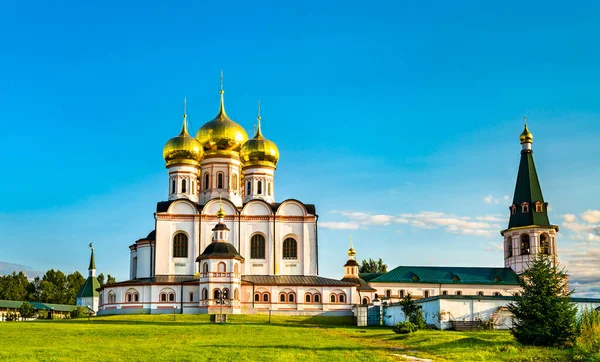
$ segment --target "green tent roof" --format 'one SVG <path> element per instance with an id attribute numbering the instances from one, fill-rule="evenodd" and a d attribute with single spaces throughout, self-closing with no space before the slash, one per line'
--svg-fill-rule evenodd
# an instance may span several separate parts
<path id="1" fill-rule="evenodd" d="M 99 293 L 96 289 L 100 288 L 100 284 L 97 279 L 96 277 L 90 276 L 89 276 L 80 290 L 77 295 L 77 298 L 88 297 L 95 297 L 99 295 Z"/>
<path id="2" fill-rule="evenodd" d="M 522 150 L 514 195 L 513 203 L 516 207 L 516 214 L 511 212 L 509 222 L 508 228 L 531 226 L 535 225 L 540 226 L 552 226 L 549 221 L 547 210 L 547 205 L 544 200 L 533 157 L 533 150 Z M 524 214 L 521 205 L 525 202 L 529 204 L 529 209 Z M 536 211 L 536 202 L 540 202 L 543 204 L 541 212 Z"/>
<path id="3" fill-rule="evenodd" d="M 68 305 L 47 303 L 35 302 L 30 302 L 36 310 L 49 310 L 69 312 L 75 309 L 77 306 Z M 20 301 L 0 300 L 0 308 L 4 308 L 17 309 L 21 307 L 24 302 Z"/>
<path id="4" fill-rule="evenodd" d="M 447 284 L 479 284 L 502 285 L 518 285 L 518 277 L 512 269 L 508 268 L 480 267 L 446 267 L 424 266 L 399 266 L 389 272 L 371 280 L 370 283 L 424 283 Z"/>
<path id="5" fill-rule="evenodd" d="M 371 280 L 376 278 L 386 273 L 359 273 L 359 277 L 367 282 L 371 281 Z"/>

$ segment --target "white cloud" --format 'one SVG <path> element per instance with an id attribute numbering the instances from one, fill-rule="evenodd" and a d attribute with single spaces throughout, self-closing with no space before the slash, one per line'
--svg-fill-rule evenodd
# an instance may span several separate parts
<path id="1" fill-rule="evenodd" d="M 588 210 L 581 214 L 582 219 L 589 223 L 600 223 L 600 210 Z"/>
<path id="2" fill-rule="evenodd" d="M 565 266 L 566 270 L 569 275 L 569 284 L 570 288 L 574 288 L 578 297 L 597 297 L 600 292 L 600 270 L 595 266 L 600 265 L 600 248 L 584 248 L 578 247 L 577 251 L 569 250 L 563 250 L 561 266 Z"/>
<path id="3" fill-rule="evenodd" d="M 498 251 L 504 251 L 504 247 L 502 243 L 496 242 L 489 242 L 489 245 L 486 249 L 485 247 L 485 251 L 493 252 Z"/>
<path id="4" fill-rule="evenodd" d="M 475 220 L 493 222 L 507 222 L 507 219 L 496 215 L 488 215 L 484 216 L 479 216 L 474 218 Z"/>
<path id="5" fill-rule="evenodd" d="M 504 201 L 510 201 L 510 196 L 509 195 L 505 195 L 503 198 Z"/>
<path id="6" fill-rule="evenodd" d="M 318 224 L 320 227 L 328 229 L 343 230 L 355 230 L 359 229 L 359 225 L 355 223 L 351 222 L 322 222 Z"/>
<path id="7" fill-rule="evenodd" d="M 491 195 L 487 195 L 489 196 L 483 197 L 483 201 L 488 204 L 498 204 L 499 202 L 499 200 Z"/>
<path id="8" fill-rule="evenodd" d="M 577 221 L 577 219 L 576 215 L 572 214 L 565 214 L 561 216 L 563 217 L 563 218 L 566 223 L 573 223 Z"/>

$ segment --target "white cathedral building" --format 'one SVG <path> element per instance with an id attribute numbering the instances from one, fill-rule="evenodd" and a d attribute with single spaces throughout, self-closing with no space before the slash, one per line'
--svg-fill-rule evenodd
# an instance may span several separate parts
<path id="1" fill-rule="evenodd" d="M 187 116 L 184 110 L 181 132 L 165 144 L 163 154 L 168 172 L 168 201 L 158 202 L 155 214 L 155 229 L 129 246 L 130 259 L 129 280 L 82 290 L 78 296 L 78 305 L 89 305 L 100 314 L 139 313 L 220 313 L 256 313 L 269 310 L 276 314 L 305 315 L 352 315 L 355 304 L 368 305 L 378 300 L 398 301 L 409 293 L 417 299 L 473 297 L 504 300 L 519 292 L 518 275 L 524 272 L 533 254 L 544 253 L 557 262 L 556 235 L 559 227 L 550 224 L 532 154 L 533 137 L 526 126 L 520 137 L 521 157 L 508 228 L 500 232 L 504 239 L 504 267 L 465 267 L 399 266 L 386 273 L 359 274 L 355 250 L 350 246 L 342 280 L 319 277 L 319 267 L 317 213 L 314 205 L 291 199 L 277 202 L 275 175 L 279 154 L 277 146 L 262 135 L 260 108 L 255 136 L 249 140 L 245 130 L 226 115 L 222 90 L 217 117 L 203 125 L 193 138 L 188 132 Z M 95 264 L 91 255 L 90 278 L 95 277 Z M 90 298 L 99 298 L 97 303 L 86 302 Z M 91 279 L 87 285 L 95 285 Z"/>

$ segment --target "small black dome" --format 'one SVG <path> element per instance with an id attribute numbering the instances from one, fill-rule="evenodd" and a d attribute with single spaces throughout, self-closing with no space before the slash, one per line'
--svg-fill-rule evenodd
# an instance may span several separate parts
<path id="1" fill-rule="evenodd" d="M 233 259 L 244 260 L 244 258 L 238 253 L 236 249 L 231 243 L 225 242 L 213 242 L 208 245 L 204 251 L 195 261 L 199 261 L 205 259 Z"/>
<path id="2" fill-rule="evenodd" d="M 147 234 L 146 240 L 155 240 L 156 238 L 156 230 L 151 231 L 148 235 Z"/>

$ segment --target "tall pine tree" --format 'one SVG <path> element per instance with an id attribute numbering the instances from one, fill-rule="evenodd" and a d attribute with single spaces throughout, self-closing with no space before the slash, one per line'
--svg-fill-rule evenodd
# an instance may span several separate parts
<path id="1" fill-rule="evenodd" d="M 557 266 L 553 266 L 549 258 L 540 254 L 535 256 L 529 267 L 523 274 L 519 281 L 523 291 L 508 307 L 513 315 L 513 327 L 511 331 L 519 343 L 526 345 L 551 346 L 567 346 L 572 340 L 576 332 L 576 306 L 570 301 L 573 291 L 569 292 L 568 287 L 567 276 L 564 270 L 559 270 Z"/>

